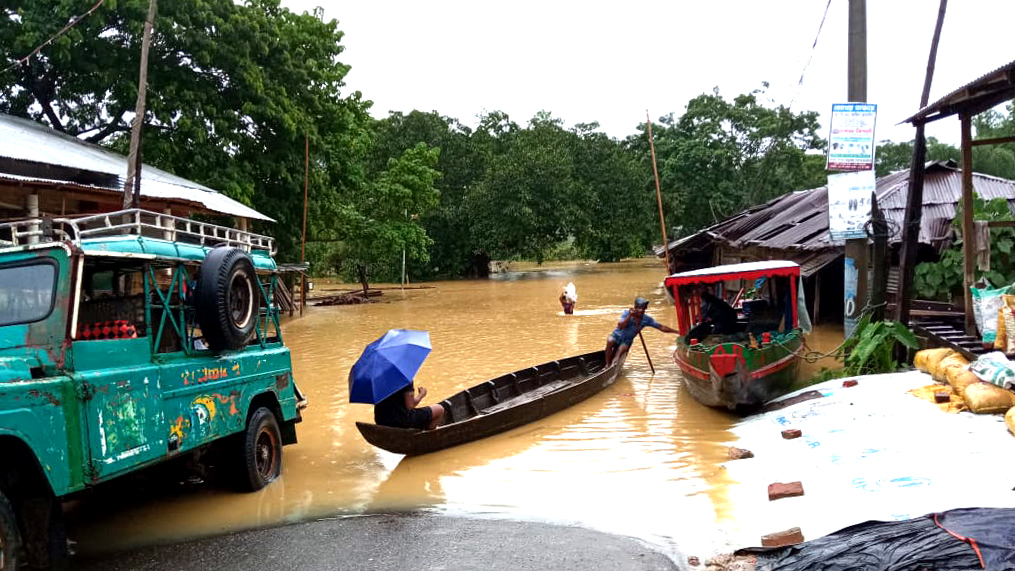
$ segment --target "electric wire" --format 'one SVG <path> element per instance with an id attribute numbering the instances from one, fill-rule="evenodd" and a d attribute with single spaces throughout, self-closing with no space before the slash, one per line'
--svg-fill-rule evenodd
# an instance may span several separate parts
<path id="1" fill-rule="evenodd" d="M 24 63 L 28 62 L 30 58 L 38 54 L 44 48 L 68 31 L 78 23 L 98 9 L 106 0 L 99 0 L 86 12 L 79 16 L 72 17 L 68 23 L 58 32 L 43 43 L 38 46 L 25 56 L 14 62 L 0 72 L 2 74 L 7 72 Z"/>
<path id="2" fill-rule="evenodd" d="M 790 102 L 789 107 L 791 109 L 796 98 L 799 94 L 800 89 L 803 83 L 805 74 L 813 58 L 814 53 L 830 7 L 832 0 L 828 0 L 825 10 L 819 25 L 817 33 L 807 60 L 803 68 L 795 90 Z"/>

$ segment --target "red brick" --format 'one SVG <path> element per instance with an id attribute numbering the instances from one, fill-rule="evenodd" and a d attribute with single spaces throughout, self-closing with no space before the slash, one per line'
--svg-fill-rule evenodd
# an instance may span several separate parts
<path id="1" fill-rule="evenodd" d="M 793 439 L 798 438 L 803 435 L 801 429 L 786 429 L 788 430 L 783 430 L 781 434 L 784 439 Z"/>
<path id="2" fill-rule="evenodd" d="M 939 390 L 934 393 L 935 398 L 935 402 L 940 403 L 945 403 L 950 402 L 950 393 L 946 390 Z"/>
<path id="3" fill-rule="evenodd" d="M 694 556 L 689 556 L 688 559 L 688 564 L 693 567 L 700 565 L 700 561 L 698 557 Z"/>
<path id="4" fill-rule="evenodd" d="M 847 380 L 845 381 L 844 381 L 842 386 L 847 388 L 850 387 L 857 386 L 859 381 L 855 380 Z"/>
<path id="5" fill-rule="evenodd" d="M 779 547 L 805 542 L 800 527 L 794 527 L 786 530 L 762 536 L 761 541 L 763 547 Z"/>
<path id="6" fill-rule="evenodd" d="M 736 460 L 740 459 L 753 458 L 754 456 L 753 452 L 749 450 L 735 447 L 729 447 L 729 452 L 728 450 L 730 460 Z"/>
<path id="7" fill-rule="evenodd" d="M 782 483 L 773 483 L 769 485 L 768 490 L 769 501 L 772 501 L 783 498 L 801 496 L 805 494 L 801 482 Z"/>

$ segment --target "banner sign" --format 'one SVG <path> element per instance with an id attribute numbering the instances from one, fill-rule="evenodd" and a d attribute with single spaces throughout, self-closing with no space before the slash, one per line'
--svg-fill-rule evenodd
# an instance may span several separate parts
<path id="1" fill-rule="evenodd" d="M 833 171 L 855 171 L 872 170 L 874 166 L 875 144 L 875 125 L 878 105 L 865 103 L 848 103 L 846 104 L 833 104 L 830 127 L 829 145 L 826 168 Z"/>
<path id="2" fill-rule="evenodd" d="M 871 218 L 871 198 L 876 186 L 874 171 L 869 170 L 828 175 L 828 202 L 829 230 L 833 243 L 841 244 L 848 239 L 867 239 L 865 225 Z"/>

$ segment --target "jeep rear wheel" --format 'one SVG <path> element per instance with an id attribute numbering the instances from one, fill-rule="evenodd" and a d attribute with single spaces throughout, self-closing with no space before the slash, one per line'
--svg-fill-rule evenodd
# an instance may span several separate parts
<path id="1" fill-rule="evenodd" d="M 269 409 L 262 407 L 256 410 L 250 419 L 242 443 L 242 454 L 237 484 L 244 491 L 258 491 L 273 481 L 281 474 L 282 458 L 282 442 L 279 427 L 275 416 Z"/>
<path id="2" fill-rule="evenodd" d="M 4 495 L 0 492 L 0 571 L 14 571 L 19 567 L 22 544 L 20 535 L 13 510 L 9 502 Z"/>

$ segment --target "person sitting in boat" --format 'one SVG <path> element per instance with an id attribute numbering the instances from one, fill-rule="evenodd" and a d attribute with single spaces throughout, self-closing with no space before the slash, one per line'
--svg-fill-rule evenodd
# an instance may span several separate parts
<path id="1" fill-rule="evenodd" d="M 726 302 L 706 289 L 700 295 L 703 306 L 701 321 L 692 328 L 685 337 L 685 343 L 690 344 L 692 340 L 702 340 L 713 334 L 733 334 L 737 332 L 737 311 Z"/>
<path id="2" fill-rule="evenodd" d="M 564 313 L 568 315 L 572 314 L 577 302 L 577 297 L 575 285 L 569 282 L 564 288 L 559 300 L 562 306 Z"/>
<path id="3" fill-rule="evenodd" d="M 622 357 L 629 349 L 634 339 L 644 327 L 653 327 L 665 333 L 677 333 L 679 332 L 655 321 L 651 316 L 645 315 L 649 300 L 639 297 L 635 299 L 633 308 L 625 309 L 621 316 L 616 328 L 608 337 L 605 353 L 606 363 L 611 365 Z"/>
<path id="4" fill-rule="evenodd" d="M 444 407 L 440 404 L 421 407 L 417 407 L 427 394 L 426 388 L 421 386 L 417 391 L 411 383 L 401 390 L 387 397 L 374 406 L 374 416 L 375 424 L 400 428 L 411 428 L 423 430 L 431 430 L 437 427 L 445 414 Z"/>

